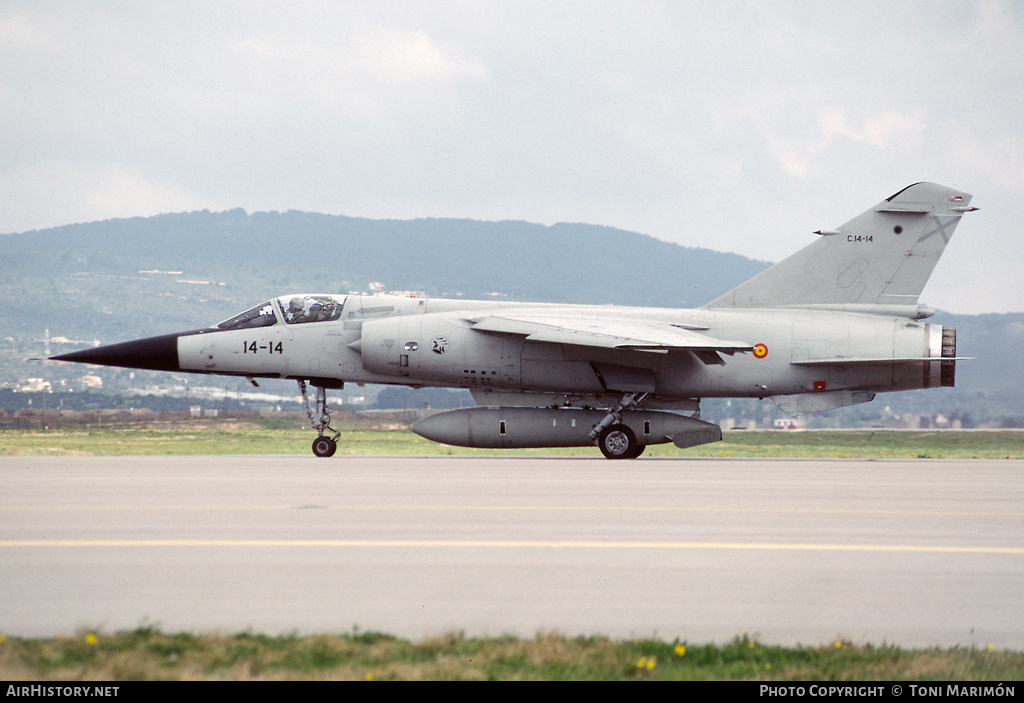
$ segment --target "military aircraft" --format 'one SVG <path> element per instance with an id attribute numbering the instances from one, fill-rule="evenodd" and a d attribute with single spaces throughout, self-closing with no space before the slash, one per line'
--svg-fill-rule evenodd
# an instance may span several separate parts
<path id="1" fill-rule="evenodd" d="M 311 449 L 320 458 L 334 455 L 340 433 L 331 427 L 326 392 L 348 382 L 470 389 L 479 406 L 435 414 L 413 424 L 413 431 L 431 440 L 458 446 L 499 448 L 597 445 L 606 458 L 638 458 L 647 445 L 671 442 L 683 448 L 721 440 L 721 428 L 699 419 L 700 398 L 770 398 L 791 416 L 872 401 L 876 393 L 955 385 L 956 329 L 920 322 L 934 314 L 917 299 L 963 214 L 972 211 L 970 194 L 932 183 L 917 183 L 901 190 L 835 230 L 818 230 L 816 241 L 697 310 L 452 300 L 389 296 L 297 294 L 271 299 L 212 327 L 98 347 L 50 357 L 61 361 L 180 372 L 297 380 L 317 437 Z M 307 384 L 316 387 L 315 408 L 310 406 Z"/>

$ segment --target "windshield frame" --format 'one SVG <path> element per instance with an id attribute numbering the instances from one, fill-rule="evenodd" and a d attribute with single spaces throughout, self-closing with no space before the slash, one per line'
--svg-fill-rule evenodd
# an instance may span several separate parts
<path id="1" fill-rule="evenodd" d="M 223 331 L 260 328 L 273 326 L 279 322 L 278 315 L 272 300 L 268 300 L 258 305 L 217 324 L 216 328 Z"/>

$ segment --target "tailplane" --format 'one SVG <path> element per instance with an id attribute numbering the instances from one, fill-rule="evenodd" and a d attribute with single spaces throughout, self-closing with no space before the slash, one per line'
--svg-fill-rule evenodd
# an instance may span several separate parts
<path id="1" fill-rule="evenodd" d="M 835 230 L 817 232 L 819 239 L 710 303 L 706 307 L 769 307 L 789 305 L 915 305 L 963 213 L 977 209 L 969 206 L 972 195 L 932 183 L 917 183 L 902 190 Z"/>

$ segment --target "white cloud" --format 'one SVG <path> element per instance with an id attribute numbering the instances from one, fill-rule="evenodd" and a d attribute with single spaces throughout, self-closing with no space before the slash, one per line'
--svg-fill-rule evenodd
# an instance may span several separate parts
<path id="1" fill-rule="evenodd" d="M 417 84 L 424 81 L 443 82 L 465 79 L 480 81 L 488 79 L 490 71 L 479 61 L 465 55 L 456 48 L 436 42 L 424 31 L 408 30 L 380 25 L 360 29 L 356 34 L 356 42 L 358 49 L 359 67 L 372 79 L 400 85 Z"/>
<path id="2" fill-rule="evenodd" d="M 59 47 L 59 43 L 56 38 L 39 23 L 35 21 L 35 17 L 25 11 L 15 11 L 5 17 L 0 17 L 0 44 L 9 52 L 23 52 L 28 53 L 53 51 Z"/>
<path id="3" fill-rule="evenodd" d="M 851 127 L 844 110 L 835 107 L 822 111 L 819 120 L 822 133 L 827 141 L 837 137 L 843 137 L 881 149 L 890 148 L 897 145 L 907 145 L 909 141 L 916 143 L 927 128 L 923 120 L 910 115 L 891 110 L 866 117 L 859 128 Z"/>
<path id="4" fill-rule="evenodd" d="M 119 166 L 105 166 L 98 169 L 87 183 L 79 184 L 79 197 L 83 205 L 99 219 L 137 215 L 148 215 L 184 209 L 194 209 L 197 195 L 150 178 L 139 172 Z"/>
<path id="5" fill-rule="evenodd" d="M 962 18 L 967 25 L 967 30 L 956 46 L 957 56 L 969 70 L 963 77 L 971 80 L 975 71 L 982 68 L 985 72 L 996 71 L 999 75 L 1008 67 L 1020 67 L 1024 52 L 1024 32 L 1022 28 L 1020 3 L 1010 0 L 980 0 L 974 3 L 963 6 Z"/>
<path id="6" fill-rule="evenodd" d="M 960 162 L 991 182 L 1006 190 L 1019 196 L 1024 194 L 1024 136 L 1012 134 L 987 132 L 970 129 L 967 133 L 957 137 L 954 148 Z"/>
<path id="7" fill-rule="evenodd" d="M 46 162 L 31 165 L 0 178 L 0 220 L 14 224 L 0 231 L 11 232 L 121 217 L 144 216 L 216 206 L 194 193 L 122 165 L 100 163 Z M 47 213 L 44 217 L 36 217 L 34 221 L 18 222 L 24 209 Z"/>
<path id="8" fill-rule="evenodd" d="M 848 140 L 877 150 L 900 149 L 909 153 L 919 145 L 927 127 L 923 120 L 910 115 L 894 111 L 887 111 L 865 117 L 860 124 L 852 127 L 844 109 L 837 107 L 822 108 L 816 127 L 806 129 L 807 135 L 794 135 L 791 131 L 784 135 L 770 133 L 765 136 L 770 152 L 774 155 L 783 171 L 796 178 L 805 178 L 821 170 L 821 162 L 827 159 L 829 150 L 835 148 L 837 141 Z"/>

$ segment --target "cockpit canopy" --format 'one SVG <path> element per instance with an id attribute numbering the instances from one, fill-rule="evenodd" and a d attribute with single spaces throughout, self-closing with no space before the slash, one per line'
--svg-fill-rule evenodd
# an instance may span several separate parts
<path id="1" fill-rule="evenodd" d="M 277 324 L 281 319 L 288 324 L 298 324 L 333 321 L 340 318 L 345 300 L 345 296 L 319 295 L 292 295 L 268 301 L 218 324 L 217 328 L 221 330 L 231 330 L 267 327 Z"/>
<path id="2" fill-rule="evenodd" d="M 339 319 L 341 315 L 344 301 L 344 297 L 320 295 L 299 295 L 286 298 L 279 298 L 277 302 L 288 324 L 295 324 L 317 322 L 327 322 Z"/>

